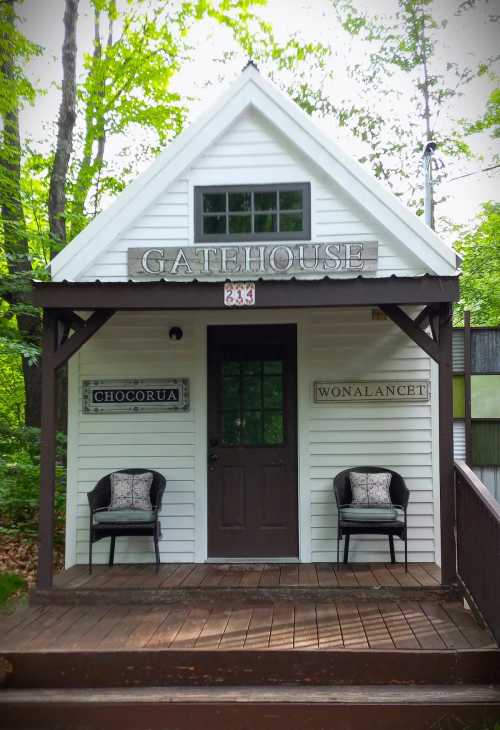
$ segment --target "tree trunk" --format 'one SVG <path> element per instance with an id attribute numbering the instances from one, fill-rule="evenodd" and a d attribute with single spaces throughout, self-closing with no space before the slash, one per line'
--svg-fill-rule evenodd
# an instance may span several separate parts
<path id="1" fill-rule="evenodd" d="M 21 147 L 19 127 L 19 100 L 14 94 L 10 100 L 10 105 L 2 114 L 3 131 L 0 153 L 0 166 L 2 170 L 2 183 L 0 191 L 2 221 L 6 259 L 9 275 L 14 279 L 14 286 L 4 296 L 9 305 L 15 309 L 17 305 L 30 305 L 32 268 L 29 253 L 28 236 L 21 195 Z M 40 367 L 29 363 L 27 359 L 23 357 L 23 366 L 25 401 L 25 424 L 31 426 L 40 426 Z M 40 345 L 41 325 L 38 311 L 17 313 L 18 329 L 23 339 L 31 344 Z M 5 79 L 12 82 L 15 78 L 14 59 L 13 55 L 2 60 L 2 71 Z M 3 19 L 13 28 L 15 23 L 14 0 L 9 0 Z"/>
<path id="2" fill-rule="evenodd" d="M 78 0 L 66 0 L 64 18 L 65 32 L 62 53 L 63 76 L 62 87 L 62 97 L 59 113 L 57 143 L 53 166 L 50 178 L 48 211 L 49 215 L 49 228 L 53 242 L 60 246 L 65 244 L 67 240 L 66 223 L 66 181 L 73 144 L 73 132 L 76 119 L 76 29 L 78 14 Z"/>

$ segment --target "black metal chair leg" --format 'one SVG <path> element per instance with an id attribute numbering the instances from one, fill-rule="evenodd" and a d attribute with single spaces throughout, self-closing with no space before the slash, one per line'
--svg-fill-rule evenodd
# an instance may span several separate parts
<path id="1" fill-rule="evenodd" d="M 340 558 L 340 531 L 338 531 L 337 534 L 337 569 L 339 568 Z"/>
<path id="2" fill-rule="evenodd" d="M 114 534 L 111 538 L 110 548 L 109 559 L 109 567 L 113 566 L 114 562 L 115 542 L 115 537 Z"/>
<path id="3" fill-rule="evenodd" d="M 405 553 L 405 572 L 408 572 L 407 550 L 407 535 L 405 531 L 404 545 Z"/>
<path id="4" fill-rule="evenodd" d="M 159 544 L 158 537 L 158 529 L 157 527 L 155 529 L 154 538 L 155 554 L 156 562 L 156 566 L 155 570 L 157 574 L 159 572 L 160 560 Z"/>
<path id="5" fill-rule="evenodd" d="M 395 560 L 394 539 L 392 534 L 390 534 L 389 537 L 390 554 L 391 558 L 391 563 L 394 564 Z"/>
<path id="6" fill-rule="evenodd" d="M 344 564 L 347 564 L 348 560 L 349 547 L 350 535 L 346 533 L 345 537 L 344 552 Z"/>
<path id="7" fill-rule="evenodd" d="M 89 562 L 88 571 L 89 575 L 92 574 L 92 558 L 93 546 L 92 535 L 90 532 L 89 537 Z"/>

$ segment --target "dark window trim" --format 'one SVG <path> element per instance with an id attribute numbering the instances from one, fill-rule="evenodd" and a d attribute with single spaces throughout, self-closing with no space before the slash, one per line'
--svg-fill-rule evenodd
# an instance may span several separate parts
<path id="1" fill-rule="evenodd" d="M 250 185 L 206 186 L 194 186 L 194 243 L 205 243 L 209 242 L 220 243 L 229 242 L 266 241 L 311 240 L 311 194 L 309 181 L 294 183 Z M 303 194 L 303 213 L 304 227 L 302 231 L 253 233 L 221 234 L 204 234 L 202 227 L 202 193 L 276 192 L 301 189 Z"/>

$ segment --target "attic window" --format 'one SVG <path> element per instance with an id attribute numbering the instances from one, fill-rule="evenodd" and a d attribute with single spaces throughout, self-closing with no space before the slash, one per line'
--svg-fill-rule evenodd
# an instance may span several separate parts
<path id="1" fill-rule="evenodd" d="M 310 240 L 310 183 L 293 183 L 291 184 L 243 186 L 216 186 L 195 188 L 195 242 L 203 242 L 293 240 Z"/>

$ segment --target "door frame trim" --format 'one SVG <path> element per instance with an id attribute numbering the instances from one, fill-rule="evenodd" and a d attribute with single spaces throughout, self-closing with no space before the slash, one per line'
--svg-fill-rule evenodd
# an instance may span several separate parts
<path id="1" fill-rule="evenodd" d="M 233 312 L 228 312 L 231 318 L 207 315 L 199 323 L 202 334 L 202 345 L 203 388 L 202 417 L 204 431 L 201 443 L 204 447 L 199 450 L 202 454 L 201 467 L 204 479 L 199 481 L 203 497 L 203 509 L 195 517 L 195 529 L 197 533 L 203 521 L 202 541 L 195 538 L 195 552 L 197 556 L 202 552 L 201 562 L 254 562 L 289 562 L 294 563 L 307 562 L 310 557 L 310 535 L 303 530 L 310 530 L 310 519 L 304 520 L 304 516 L 308 515 L 308 507 L 310 500 L 310 488 L 305 495 L 303 486 L 308 486 L 308 480 L 304 479 L 303 470 L 304 435 L 302 431 L 302 420 L 305 410 L 301 399 L 308 399 L 308 389 L 303 382 L 303 345 L 302 340 L 304 328 L 302 318 L 297 311 L 294 317 L 290 317 L 290 312 L 277 313 L 271 312 L 272 317 L 266 317 L 266 312 L 241 311 L 236 322 Z M 208 556 L 208 376 L 208 327 L 283 326 L 290 325 L 295 327 L 295 366 L 296 394 L 295 393 L 296 436 L 297 538 L 297 555 L 271 558 L 256 557 L 226 558 L 219 556 Z M 307 544 L 307 555 L 304 555 L 304 544 Z M 195 501 L 198 506 L 198 493 Z"/>

